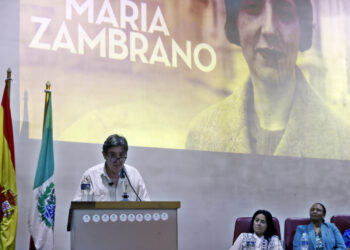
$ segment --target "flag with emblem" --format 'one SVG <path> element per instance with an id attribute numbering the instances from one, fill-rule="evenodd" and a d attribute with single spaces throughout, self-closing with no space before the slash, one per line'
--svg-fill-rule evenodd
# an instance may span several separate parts
<path id="1" fill-rule="evenodd" d="M 8 84 L 5 84 L 5 87 L 2 100 L 0 114 L 0 141 L 1 145 L 0 154 L 0 200 L 1 204 L 0 219 L 0 250 L 14 250 L 15 248 L 17 221 L 17 191 L 15 175 L 15 160 L 14 149 L 13 132 L 9 98 Z"/>
<path id="2" fill-rule="evenodd" d="M 45 100 L 44 122 L 43 127 L 43 133 L 40 152 L 33 188 L 33 198 L 29 221 L 29 229 L 31 237 L 30 249 L 45 250 L 53 249 L 54 241 L 54 225 L 56 201 L 55 190 L 53 179 L 54 167 L 53 140 L 51 98 L 50 85 L 47 84 Z"/>

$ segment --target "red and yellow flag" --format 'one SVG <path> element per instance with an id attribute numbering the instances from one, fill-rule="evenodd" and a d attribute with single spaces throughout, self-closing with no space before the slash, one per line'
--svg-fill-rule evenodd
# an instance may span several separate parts
<path id="1" fill-rule="evenodd" d="M 0 215 L 0 250 L 14 250 L 15 248 L 17 221 L 17 192 L 15 170 L 15 163 L 14 146 L 12 122 L 9 98 L 6 83 L 1 104 L 0 115 L 0 202 L 1 206 Z"/>

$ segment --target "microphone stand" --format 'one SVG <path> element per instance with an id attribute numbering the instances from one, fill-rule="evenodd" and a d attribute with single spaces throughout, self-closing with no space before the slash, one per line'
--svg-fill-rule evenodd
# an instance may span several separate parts
<path id="1" fill-rule="evenodd" d="M 129 201 L 128 196 L 129 198 L 129 196 L 126 191 L 125 174 L 126 176 L 124 169 L 125 168 L 123 168 L 120 173 L 120 177 L 122 182 L 121 185 L 122 183 L 122 188 L 123 192 L 122 199 L 123 197 L 122 201 Z"/>

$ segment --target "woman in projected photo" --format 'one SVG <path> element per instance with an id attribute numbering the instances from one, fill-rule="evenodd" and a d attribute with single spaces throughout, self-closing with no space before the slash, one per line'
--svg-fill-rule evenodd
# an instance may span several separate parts
<path id="1" fill-rule="evenodd" d="M 320 203 L 314 203 L 311 207 L 309 212 L 311 223 L 307 225 L 299 225 L 296 230 L 293 241 L 293 249 L 300 249 L 300 240 L 303 233 L 307 233 L 308 243 L 308 249 L 312 250 L 315 249 L 322 249 L 326 250 L 331 249 L 346 249 L 342 236 L 340 232 L 336 226 L 332 223 L 326 223 L 324 219 L 326 213 L 326 209 L 324 205 Z"/>
<path id="2" fill-rule="evenodd" d="M 250 225 L 249 233 L 241 233 L 234 243 L 230 250 L 238 250 L 245 249 L 250 246 L 253 247 L 249 249 L 279 250 L 283 250 L 281 243 L 277 235 L 277 231 L 274 225 L 271 213 L 265 210 L 259 210 L 254 213 Z M 253 244 L 250 242 L 254 242 Z"/>
<path id="3" fill-rule="evenodd" d="M 331 113 L 326 105 L 312 89 L 305 79 L 301 71 L 296 64 L 299 51 L 304 51 L 310 49 L 312 42 L 313 12 L 310 0 L 225 0 L 227 16 L 225 28 L 227 37 L 230 42 L 240 46 L 250 71 L 250 76 L 248 80 L 234 86 L 233 93 L 223 101 L 209 108 L 200 114 L 192 121 L 185 148 L 192 149 L 227 152 L 248 153 L 302 157 L 339 159 L 350 159 L 349 146 L 350 129 Z"/>

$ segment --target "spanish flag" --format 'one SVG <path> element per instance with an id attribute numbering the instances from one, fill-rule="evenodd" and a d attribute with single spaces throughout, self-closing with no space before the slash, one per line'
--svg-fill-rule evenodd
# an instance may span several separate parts
<path id="1" fill-rule="evenodd" d="M 14 146 L 12 122 L 7 84 L 5 84 L 5 87 L 2 100 L 0 114 L 0 141 L 1 145 L 0 154 L 0 190 L 1 194 L 0 199 L 1 204 L 0 219 L 0 250 L 14 250 L 15 248 L 17 221 L 17 191 L 15 173 L 15 163 Z"/>

